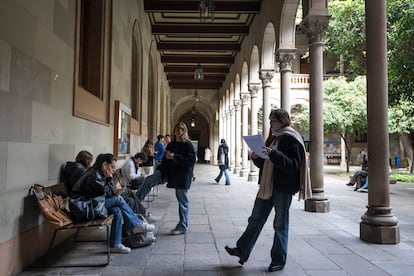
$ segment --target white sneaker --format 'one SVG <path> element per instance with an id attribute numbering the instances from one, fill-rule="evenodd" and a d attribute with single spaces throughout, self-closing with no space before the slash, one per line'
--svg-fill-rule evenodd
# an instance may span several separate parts
<path id="1" fill-rule="evenodd" d="M 115 247 L 111 247 L 110 250 L 111 253 L 116 253 L 127 254 L 131 252 L 131 249 L 130 248 L 123 245 L 124 244 L 119 244 L 119 245 Z"/>
<path id="2" fill-rule="evenodd" d="M 137 234 L 138 233 L 143 233 L 153 231 L 155 229 L 155 225 L 146 223 L 147 222 L 142 221 L 141 223 L 134 227 L 136 228 L 133 229 L 133 233 Z"/>
<path id="3" fill-rule="evenodd" d="M 148 223 L 154 223 L 159 221 L 160 219 L 160 217 L 158 217 L 150 213 L 149 214 L 147 217 L 144 218 L 146 219 Z"/>

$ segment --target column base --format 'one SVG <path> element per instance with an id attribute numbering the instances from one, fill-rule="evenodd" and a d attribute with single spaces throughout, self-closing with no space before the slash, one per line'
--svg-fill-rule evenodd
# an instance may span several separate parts
<path id="1" fill-rule="evenodd" d="M 305 200 L 305 211 L 311 212 L 322 213 L 326 213 L 330 211 L 330 203 L 328 199 L 321 199 L 323 200 L 317 199 L 312 198 L 310 199 Z"/>
<path id="2" fill-rule="evenodd" d="M 392 208 L 389 206 L 373 206 L 367 205 L 367 212 L 361 217 L 362 221 L 360 224 L 360 238 L 365 241 L 373 243 L 384 244 L 396 244 L 400 242 L 400 237 L 398 220 L 391 212 Z"/>
<path id="3" fill-rule="evenodd" d="M 247 177 L 249 174 L 249 170 L 247 169 L 241 169 L 240 172 L 240 177 Z"/>
<path id="4" fill-rule="evenodd" d="M 360 239 L 367 242 L 379 244 L 398 244 L 400 241 L 400 236 L 399 225 L 391 226 L 384 226 L 374 225 L 364 222 L 360 222 Z"/>
<path id="5" fill-rule="evenodd" d="M 235 174 L 239 174 L 239 173 L 241 169 L 240 167 L 236 167 L 233 169 L 233 173 Z"/>
<path id="6" fill-rule="evenodd" d="M 248 176 L 248 181 L 253 182 L 258 182 L 258 172 L 250 172 Z"/>

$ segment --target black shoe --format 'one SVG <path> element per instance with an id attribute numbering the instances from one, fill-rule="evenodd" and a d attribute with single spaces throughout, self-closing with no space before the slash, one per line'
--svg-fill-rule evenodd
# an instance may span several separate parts
<path id="1" fill-rule="evenodd" d="M 234 256 L 236 256 L 240 258 L 239 260 L 239 264 L 243 265 L 244 264 L 246 260 L 243 258 L 242 258 L 240 253 L 237 247 L 233 248 L 231 248 L 226 245 L 225 248 L 225 249 L 229 255 Z"/>
<path id="2" fill-rule="evenodd" d="M 270 264 L 268 268 L 268 272 L 272 272 L 282 270 L 284 267 L 284 265 L 278 264 Z"/>
<path id="3" fill-rule="evenodd" d="M 345 184 L 348 186 L 353 186 L 355 184 L 349 183 Z"/>

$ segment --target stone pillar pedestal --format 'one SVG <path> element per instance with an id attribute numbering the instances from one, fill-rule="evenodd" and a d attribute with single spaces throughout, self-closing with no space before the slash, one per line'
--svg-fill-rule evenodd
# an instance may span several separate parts
<path id="1" fill-rule="evenodd" d="M 365 6 L 366 16 L 366 35 L 367 57 L 367 106 L 368 128 L 369 184 L 368 195 L 368 203 L 367 210 L 361 218 L 360 229 L 360 238 L 365 241 L 374 243 L 387 244 L 395 244 L 399 243 L 400 239 L 398 219 L 392 214 L 390 205 L 389 178 L 389 154 L 388 117 L 387 107 L 388 103 L 388 87 L 386 25 L 387 25 L 386 12 L 386 0 L 366 0 Z"/>
<path id="2" fill-rule="evenodd" d="M 367 206 L 368 209 L 366 213 L 361 217 L 362 221 L 360 224 L 360 236 L 361 240 L 373 243 L 384 244 L 396 244 L 400 242 L 400 234 L 398 222 L 397 218 L 391 213 L 391 207 L 373 207 Z"/>

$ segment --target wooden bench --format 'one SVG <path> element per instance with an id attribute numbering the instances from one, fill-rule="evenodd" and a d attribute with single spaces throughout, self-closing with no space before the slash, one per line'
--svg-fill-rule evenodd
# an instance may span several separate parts
<path id="1" fill-rule="evenodd" d="M 49 267 L 88 267 L 105 266 L 109 264 L 110 258 L 110 228 L 111 222 L 114 216 L 115 215 L 111 214 L 107 218 L 79 223 L 72 222 L 68 225 L 57 227 L 51 224 L 53 226 L 54 230 L 52 237 L 49 243 L 47 251 L 43 258 L 43 265 Z M 80 263 L 65 263 L 67 264 L 57 263 L 59 264 L 48 263 L 49 257 L 54 244 L 56 238 L 59 233 L 66 230 L 75 230 L 75 233 L 73 239 L 74 242 L 106 242 L 106 258 L 105 262 L 97 263 L 88 263 L 84 262 Z M 100 239 L 96 240 L 84 240 L 78 239 L 79 234 L 80 230 L 87 231 L 91 229 L 98 228 L 102 228 L 105 227 L 106 233 L 106 237 L 104 240 Z M 67 189 L 65 184 L 61 183 L 46 187 L 45 186 L 45 190 L 49 190 L 53 194 L 62 196 L 64 200 L 65 199 L 69 198 L 69 193 Z"/>

